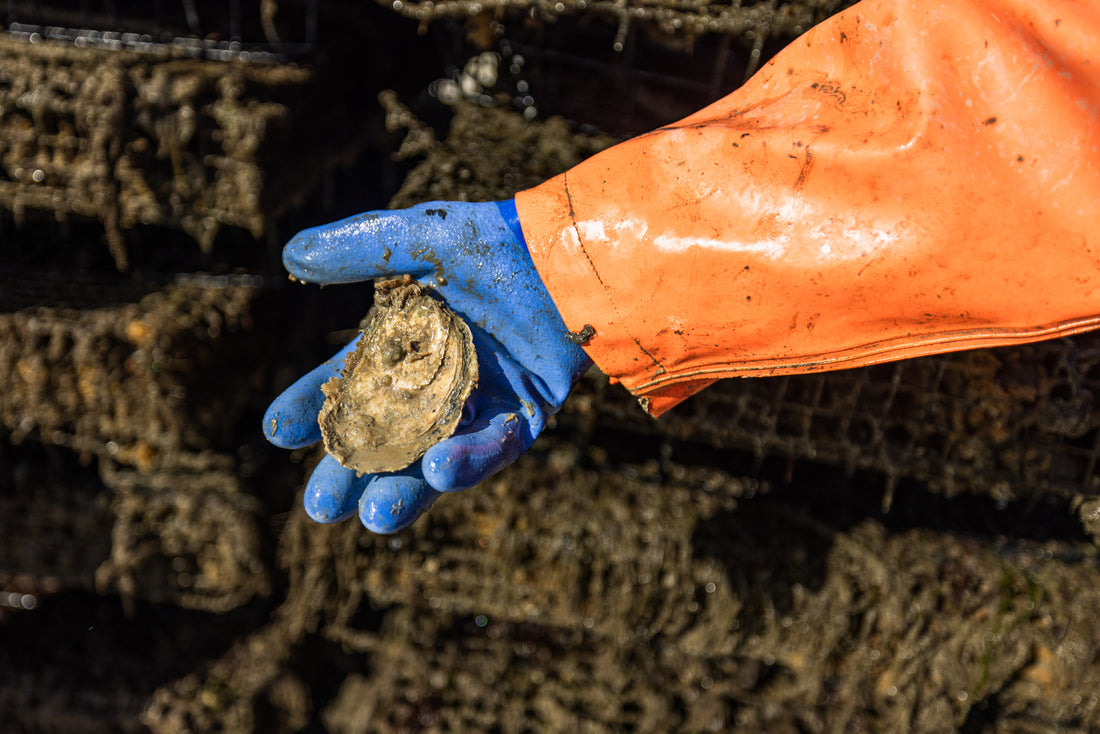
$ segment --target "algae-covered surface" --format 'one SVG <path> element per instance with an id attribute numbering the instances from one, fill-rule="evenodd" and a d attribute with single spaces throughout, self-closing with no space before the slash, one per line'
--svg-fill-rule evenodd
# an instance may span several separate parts
<path id="1" fill-rule="evenodd" d="M 437 18 L 418 36 L 417 25 L 374 7 L 379 39 L 422 55 L 423 79 L 407 74 L 377 101 L 389 73 L 377 66 L 376 88 L 339 101 L 376 135 L 346 138 L 348 170 L 301 194 L 298 214 L 260 217 L 280 227 L 259 240 L 214 238 L 199 261 L 195 242 L 135 226 L 131 273 L 115 272 L 96 222 L 45 225 L 0 219 L 0 566 L 0 729 L 17 732 L 670 732 L 1084 732 L 1100 728 L 1100 583 L 1096 467 L 1100 430 L 1091 399 L 1100 387 L 1100 338 L 1088 335 L 1038 345 L 965 353 L 821 375 L 720 383 L 655 422 L 596 370 L 589 372 L 527 456 L 475 489 L 445 496 L 411 529 L 375 537 L 356 523 L 315 525 L 301 509 L 301 491 L 320 450 L 279 451 L 262 441 L 259 419 L 270 398 L 349 339 L 370 301 L 370 287 L 318 288 L 289 283 L 270 257 L 266 237 L 367 209 L 434 199 L 494 200 L 538 183 L 614 142 L 587 118 L 559 119 L 501 87 L 479 87 L 447 107 L 423 93 L 431 79 L 463 70 L 431 55 L 447 41 L 481 54 L 485 43 L 462 40 L 480 25 Z M 292 131 L 301 111 L 289 104 L 279 123 Z"/>

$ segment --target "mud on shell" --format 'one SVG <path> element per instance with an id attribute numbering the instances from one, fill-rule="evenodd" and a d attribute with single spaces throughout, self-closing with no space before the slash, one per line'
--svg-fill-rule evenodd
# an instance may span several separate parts
<path id="1" fill-rule="evenodd" d="M 340 377 L 334 377 L 321 387 L 326 399 L 318 418 L 326 450 L 344 466 L 361 475 L 401 470 L 422 456 L 430 446 L 453 434 L 461 417 L 463 406 L 478 380 L 477 360 L 469 327 L 432 292 L 407 276 L 402 279 L 380 281 L 375 284 L 375 303 L 368 315 L 355 350 L 347 356 Z"/>

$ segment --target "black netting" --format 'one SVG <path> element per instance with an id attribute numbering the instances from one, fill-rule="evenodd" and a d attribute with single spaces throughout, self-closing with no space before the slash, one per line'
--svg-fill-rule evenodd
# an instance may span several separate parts
<path id="1" fill-rule="evenodd" d="M 5 6 L 0 6 L 0 22 L 4 23 L 9 34 L 29 40 L 35 33 L 39 39 L 73 44 L 81 48 L 125 49 L 148 53 L 176 53 L 191 57 L 223 60 L 238 59 L 264 62 L 281 61 L 313 53 L 317 38 L 318 0 L 300 2 L 271 0 L 229 0 L 225 3 L 206 0 L 49 0 L 45 1 L 7 0 Z"/>
<path id="2" fill-rule="evenodd" d="M 949 496 L 964 491 L 988 492 L 1008 501 L 1024 494 L 1094 494 L 1100 485 L 1095 474 L 1100 436 L 1092 399 L 1100 378 L 1100 337 L 1088 334 L 1043 343 L 907 360 L 885 365 L 804 376 L 723 381 L 677 408 L 658 423 L 631 429 L 657 444 L 657 454 L 688 462 L 717 461 L 756 470 L 779 459 L 841 468 L 848 478 L 859 472 L 879 477 L 888 491 L 901 479 L 915 480 Z M 594 437 L 632 424 L 628 417 L 634 406 L 616 400 L 591 430 Z"/>

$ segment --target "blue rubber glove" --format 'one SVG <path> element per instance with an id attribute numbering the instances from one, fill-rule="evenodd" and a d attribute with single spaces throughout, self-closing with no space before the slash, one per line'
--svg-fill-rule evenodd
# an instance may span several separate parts
<path id="1" fill-rule="evenodd" d="M 287 271 L 302 281 L 329 284 L 409 274 L 434 286 L 452 309 L 470 324 L 479 363 L 479 382 L 467 402 L 465 419 L 455 435 L 431 447 L 423 458 L 403 471 L 359 477 L 328 455 L 317 465 L 305 492 L 305 508 L 318 522 L 336 522 L 358 511 L 364 526 L 377 533 L 391 533 L 406 527 L 431 506 L 441 492 L 468 489 L 515 460 L 527 450 L 592 362 L 566 328 L 533 264 L 521 231 L 513 200 L 486 203 L 434 202 L 403 210 L 370 212 L 299 233 L 285 248 L 283 258 Z M 268 440 L 283 448 L 300 448 L 320 441 L 317 416 L 324 399 L 319 387 L 342 368 L 344 357 L 354 348 L 355 340 L 329 360 L 300 379 L 273 402 L 265 414 L 263 428 Z"/>

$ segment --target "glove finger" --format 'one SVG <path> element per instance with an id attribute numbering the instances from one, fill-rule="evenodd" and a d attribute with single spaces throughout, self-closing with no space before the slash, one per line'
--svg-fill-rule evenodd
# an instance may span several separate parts
<path id="1" fill-rule="evenodd" d="M 355 514 L 360 497 L 371 478 L 370 476 L 358 477 L 354 471 L 344 468 L 331 455 L 326 455 L 315 469 L 308 482 L 304 496 L 304 506 L 307 513 L 312 519 L 320 523 L 334 523 L 345 519 Z"/>
<path id="2" fill-rule="evenodd" d="M 524 429 L 522 417 L 515 412 L 498 408 L 484 411 L 458 434 L 435 445 L 428 450 L 423 458 L 423 473 L 428 482 L 438 490 L 445 492 L 463 490 L 474 486 L 517 459 L 530 444 L 524 440 Z"/>
<path id="3" fill-rule="evenodd" d="M 371 478 L 359 500 L 359 511 L 361 522 L 367 529 L 379 534 L 390 534 L 407 527 L 432 506 L 440 494 L 425 481 L 417 463 L 411 467 L 398 473 L 379 475 Z"/>
<path id="4" fill-rule="evenodd" d="M 274 400 L 265 413 L 263 420 L 263 431 L 268 440 L 276 446 L 289 449 L 299 448 L 313 444 L 322 439 L 317 418 L 324 401 L 321 386 L 341 371 L 345 357 L 354 349 L 358 336 L 331 358 L 298 380 Z"/>
<path id="5" fill-rule="evenodd" d="M 435 202 L 400 210 L 367 212 L 333 223 L 304 230 L 295 236 L 283 250 L 283 261 L 287 271 L 300 280 L 319 283 L 343 283 L 404 274 L 420 277 L 438 270 L 447 258 L 435 249 L 452 242 L 468 223 L 467 211 L 471 205 L 456 206 L 454 202 Z"/>

